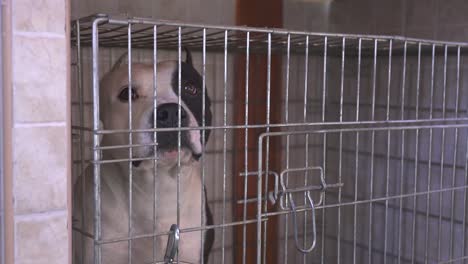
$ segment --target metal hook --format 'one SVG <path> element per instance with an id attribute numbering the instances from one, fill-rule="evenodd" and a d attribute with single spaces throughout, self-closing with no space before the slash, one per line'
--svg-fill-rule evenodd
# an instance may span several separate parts
<path id="1" fill-rule="evenodd" d="M 280 198 L 280 202 L 279 205 L 282 210 L 289 210 L 289 209 L 284 200 L 285 195 L 288 194 L 287 197 L 290 197 L 289 193 L 305 192 L 309 193 L 309 191 L 316 191 L 320 192 L 320 197 L 319 202 L 314 205 L 317 206 L 321 205 L 323 198 L 323 194 L 327 187 L 328 186 L 325 181 L 324 176 L 323 169 L 317 165 L 312 167 L 296 168 L 290 168 L 285 170 L 280 173 L 280 181 L 281 189 L 276 196 Z M 285 182 L 285 178 L 287 178 L 288 173 L 295 172 L 303 172 L 305 171 L 318 171 L 320 174 L 320 185 L 312 185 L 296 188 L 290 188 L 288 189 Z"/>
<path id="2" fill-rule="evenodd" d="M 167 264 L 173 263 L 174 260 L 178 250 L 178 246 L 180 237 L 180 232 L 179 228 L 176 224 L 172 224 L 170 230 L 170 235 L 169 233 L 164 259 L 164 263 Z"/>
<path id="3" fill-rule="evenodd" d="M 305 254 L 305 253 L 309 253 L 315 248 L 316 244 L 316 231 L 315 210 L 315 206 L 309 192 L 307 192 L 307 199 L 312 209 L 311 211 L 312 217 L 312 222 L 313 240 L 312 245 L 308 248 L 302 248 L 300 245 L 298 237 L 297 217 L 296 214 L 297 214 L 296 207 L 294 201 L 292 197 L 292 193 L 288 194 L 292 212 L 292 215 L 294 223 L 294 236 L 296 247 L 299 251 Z"/>

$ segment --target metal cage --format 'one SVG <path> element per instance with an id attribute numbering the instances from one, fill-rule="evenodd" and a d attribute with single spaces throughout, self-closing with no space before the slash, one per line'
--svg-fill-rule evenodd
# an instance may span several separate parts
<path id="1" fill-rule="evenodd" d="M 215 229 L 215 241 L 208 263 L 467 263 L 467 247 L 468 122 L 467 116 L 468 100 L 465 58 L 468 44 L 383 36 L 316 33 L 260 28 L 215 26 L 103 15 L 97 15 L 73 21 L 72 37 L 73 59 L 72 76 L 73 98 L 72 104 L 74 147 L 74 177 L 79 178 L 89 166 L 94 176 L 94 211 L 85 213 L 93 215 L 93 230 L 85 230 L 79 225 L 74 226 L 74 248 L 88 240 L 93 244 L 94 264 L 108 263 L 101 255 L 102 248 L 111 243 L 125 242 L 129 251 L 128 263 L 132 263 L 136 240 L 165 236 Z M 195 129 L 212 132 L 211 140 L 202 149 L 201 176 L 214 217 L 214 224 L 195 227 L 176 226 L 163 233 L 135 234 L 132 224 L 132 194 L 130 198 L 127 236 L 103 238 L 100 211 L 103 206 L 100 195 L 100 166 L 109 163 L 130 163 L 136 160 L 157 160 L 156 156 L 136 158 L 132 157 L 132 134 L 146 132 L 161 133 L 169 129 L 154 127 L 148 130 L 132 128 L 116 131 L 101 129 L 99 121 L 99 106 L 100 79 L 114 64 L 118 55 L 127 52 L 128 61 L 150 63 L 155 69 L 159 60 L 174 59 L 181 63 L 185 47 L 193 52 L 195 66 L 203 78 L 203 93 L 210 93 L 213 106 L 213 125 L 192 128 L 180 127 L 171 130 L 179 131 L 178 147 L 180 153 L 180 131 Z M 101 136 L 119 133 L 129 137 L 129 144 L 116 146 L 100 145 Z M 116 148 L 127 149 L 128 159 L 104 159 L 101 152 Z M 162 258 L 154 258 L 147 263 L 165 263 Z M 132 80 L 130 64 L 127 77 Z M 130 168 L 129 181 L 133 180 Z"/>

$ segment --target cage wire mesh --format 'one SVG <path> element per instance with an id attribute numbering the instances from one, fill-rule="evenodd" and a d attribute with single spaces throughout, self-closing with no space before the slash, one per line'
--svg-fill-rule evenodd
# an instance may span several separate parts
<path id="1" fill-rule="evenodd" d="M 123 236 L 106 236 L 106 221 L 100 218 L 101 209 L 114 206 L 100 197 L 100 167 L 108 163 L 128 163 L 138 160 L 157 160 L 157 155 L 135 158 L 130 153 L 141 145 L 132 144 L 132 135 L 147 132 L 158 134 L 169 129 L 153 127 L 146 130 L 131 126 L 121 131 L 102 130 L 99 123 L 99 81 L 125 51 L 132 63 L 141 62 L 157 67 L 155 61 L 184 60 L 184 47 L 192 51 L 194 68 L 202 75 L 204 91 L 211 97 L 212 123 L 188 128 L 178 124 L 174 131 L 194 130 L 211 131 L 210 139 L 202 150 L 200 173 L 214 220 L 214 224 L 197 226 L 178 226 L 181 235 L 194 232 L 203 240 L 200 230 L 215 230 L 215 241 L 208 259 L 200 253 L 200 261 L 211 263 L 466 263 L 468 259 L 466 236 L 468 164 L 467 84 L 465 58 L 468 44 L 382 36 L 327 34 L 258 28 L 213 26 L 154 20 L 97 15 L 74 21 L 72 39 L 73 54 L 72 81 L 73 92 L 74 178 L 79 179 L 88 169 L 95 181 L 85 183 L 95 190 L 93 197 L 84 197 L 93 203 L 93 208 L 73 208 L 83 219 L 74 223 L 74 255 L 92 254 L 94 263 L 110 263 L 103 253 L 108 245 L 122 243 L 128 257 L 113 263 L 134 263 L 143 244 L 155 247 L 156 237 L 171 237 L 169 224 L 162 233 L 144 232 L 130 223 L 139 216 L 132 215 L 132 198 Z M 117 146 L 101 145 L 101 139 L 118 132 L 129 138 L 128 144 Z M 125 159 L 111 159 L 101 153 L 118 148 L 130 152 Z M 164 258 L 147 256 L 147 263 L 164 263 Z M 179 95 L 179 121 L 182 102 Z M 160 72 L 154 69 L 155 79 Z M 154 177 L 159 175 L 155 166 Z M 164 206 L 177 207 L 178 203 Z"/>

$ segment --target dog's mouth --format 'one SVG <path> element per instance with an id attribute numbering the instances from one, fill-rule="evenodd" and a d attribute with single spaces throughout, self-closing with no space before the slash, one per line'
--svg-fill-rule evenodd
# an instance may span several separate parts
<path id="1" fill-rule="evenodd" d="M 157 159 L 164 161 L 177 161 L 180 151 L 180 155 L 184 160 L 187 155 L 191 154 L 191 157 L 197 160 L 201 157 L 201 154 L 195 153 L 190 142 L 189 134 L 185 131 L 180 132 L 180 142 L 179 140 L 179 136 L 177 131 L 165 131 L 157 134 L 157 147 L 149 146 L 145 147 L 141 154 L 136 157 L 137 160 L 132 161 L 132 166 L 138 168 L 146 159 L 142 160 L 138 160 L 138 158 L 146 157 L 150 158 L 155 156 L 154 154 L 155 149 L 157 152 Z M 153 134 L 150 135 L 151 141 L 153 141 Z"/>
<path id="2" fill-rule="evenodd" d="M 167 162 L 176 163 L 179 158 L 180 158 L 182 163 L 184 163 L 191 158 L 196 159 L 197 159 L 202 155 L 195 154 L 190 148 L 186 147 L 181 147 L 179 152 L 178 148 L 174 148 L 168 149 L 158 150 L 158 153 L 156 159 L 161 162 Z M 149 161 L 153 162 L 154 160 L 153 159 L 149 159 L 138 157 L 137 156 L 133 162 L 132 160 L 132 164 L 134 168 L 139 168 L 143 161 Z M 154 156 L 154 151 L 148 155 L 144 155 L 149 158 L 155 157 Z M 187 156 L 191 154 L 191 157 Z"/>

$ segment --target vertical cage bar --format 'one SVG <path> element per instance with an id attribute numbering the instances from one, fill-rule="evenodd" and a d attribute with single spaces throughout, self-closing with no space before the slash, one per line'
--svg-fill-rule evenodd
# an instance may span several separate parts
<path id="1" fill-rule="evenodd" d="M 403 66 L 402 79 L 401 96 L 400 119 L 404 121 L 405 111 L 405 97 L 406 75 L 407 51 L 407 43 L 406 40 L 404 44 L 403 59 Z M 405 130 L 401 130 L 401 150 L 400 154 L 401 158 L 400 163 L 400 195 L 404 194 L 404 176 L 405 146 Z M 399 198 L 399 203 L 398 238 L 398 257 L 397 259 L 398 263 L 401 263 L 402 241 L 403 211 L 403 198 Z"/>
<path id="2" fill-rule="evenodd" d="M 371 120 L 371 121 L 375 121 L 375 109 L 376 91 L 377 69 L 377 61 L 378 45 L 378 41 L 376 38 L 374 41 L 374 54 L 373 69 L 372 92 Z M 371 145 L 370 178 L 370 186 L 369 199 L 372 201 L 373 197 L 374 167 L 374 163 L 375 141 L 375 131 L 372 131 L 371 136 Z M 373 240 L 372 242 L 373 228 L 373 204 L 371 201 L 369 204 L 369 222 L 368 245 L 368 264 L 372 263 L 372 252 L 373 254 L 372 246 Z"/>
<path id="3" fill-rule="evenodd" d="M 467 188 L 463 188 L 463 198 L 464 196 L 463 203 L 463 211 L 462 232 L 462 251 L 462 256 L 466 256 L 467 252 L 466 251 L 466 229 L 467 209 L 468 193 Z M 465 156 L 464 181 L 464 185 L 467 186 L 468 184 L 468 145 L 467 143 Z M 461 64 L 460 60 L 458 63 Z M 468 140 L 468 135 L 467 137 L 467 142 Z M 465 263 L 466 261 L 462 262 Z"/>
<path id="4" fill-rule="evenodd" d="M 202 205 L 201 210 L 201 219 L 202 227 L 206 226 L 205 212 L 208 210 L 206 198 L 205 193 L 205 154 L 206 134 L 206 130 L 204 129 L 201 131 L 202 135 L 202 141 L 201 172 L 202 181 L 201 202 Z M 206 28 L 203 28 L 202 51 L 202 127 L 205 127 L 206 123 L 206 88 Z M 205 262 L 204 258 L 204 254 L 205 248 L 204 250 L 204 246 L 205 233 L 208 231 L 200 231 L 201 239 L 201 246 L 200 255 L 201 263 Z"/>
<path id="5" fill-rule="evenodd" d="M 101 245 L 98 243 L 101 239 L 101 187 L 100 176 L 101 166 L 98 162 L 101 158 L 101 153 L 98 149 L 100 143 L 98 134 L 94 131 L 93 136 L 93 148 L 94 146 L 93 156 L 94 166 L 93 164 L 94 196 L 94 219 L 93 217 L 94 225 L 94 264 L 101 264 Z M 93 130 L 98 131 L 100 127 L 99 106 L 99 61 L 98 63 L 99 55 L 99 35 L 98 26 L 100 22 L 104 21 L 104 18 L 93 20 L 92 31 L 92 50 L 93 90 Z"/>
<path id="6" fill-rule="evenodd" d="M 290 70 L 290 50 L 291 36 L 289 33 L 287 36 L 287 49 L 286 76 L 285 99 L 285 123 L 288 124 L 289 122 L 289 92 Z M 283 263 L 286 264 L 288 263 L 288 239 L 289 241 L 288 235 L 289 233 L 288 228 L 288 224 L 289 216 L 287 213 L 285 216 L 285 225 L 284 252 L 284 256 Z M 289 168 L 290 156 L 289 150 L 290 144 L 290 137 L 288 134 L 286 137 L 286 170 L 290 169 Z M 286 185 L 288 186 L 289 181 L 288 178 L 289 174 L 286 174 Z M 286 196 L 286 206 L 288 206 L 288 196 Z"/>
<path id="7" fill-rule="evenodd" d="M 420 86 L 421 64 L 421 43 L 418 43 L 417 71 L 416 82 L 416 96 L 415 119 L 419 121 L 419 106 Z M 415 259 L 416 247 L 416 221 L 417 213 L 416 215 L 417 209 L 417 196 L 415 195 L 413 198 L 413 212 L 412 216 L 413 220 L 412 225 L 411 251 L 411 263 L 414 263 Z M 419 134 L 420 130 L 416 128 L 415 134 L 416 132 L 415 139 L 415 156 L 414 183 L 413 181 L 414 186 L 413 193 L 415 194 L 417 193 L 417 189 L 419 168 Z"/>
<path id="8" fill-rule="evenodd" d="M 345 58 L 346 42 L 346 38 L 343 37 L 342 40 L 341 76 L 340 87 L 340 109 L 339 120 L 341 124 L 343 121 L 343 113 L 344 91 L 344 80 Z M 338 206 L 337 225 L 337 264 L 340 264 L 341 260 L 340 261 L 341 249 L 341 206 Z M 339 134 L 339 154 L 338 177 L 338 183 L 342 183 L 342 173 L 343 139 L 343 134 L 341 131 Z M 338 204 L 341 204 L 342 192 L 341 187 L 338 190 Z"/>
<path id="9" fill-rule="evenodd" d="M 446 97 L 447 75 L 447 67 L 448 47 L 449 46 L 445 45 L 444 50 L 444 57 L 443 80 L 443 87 L 442 110 L 442 118 L 445 119 L 446 115 Z M 441 252 L 442 230 L 442 223 L 443 205 L 442 207 L 443 198 L 442 191 L 439 194 L 439 210 L 438 229 L 438 233 L 437 256 L 437 260 L 441 260 Z M 440 177 L 439 188 L 443 190 L 443 183 L 445 155 L 446 132 L 445 128 L 442 128 L 442 143 L 441 148 L 440 171 Z"/>
<path id="10" fill-rule="evenodd" d="M 462 232 L 462 256 L 466 256 L 467 252 L 466 245 L 466 239 L 467 210 L 468 193 L 467 188 L 464 188 L 463 191 L 464 191 L 463 210 Z M 465 158 L 464 177 L 464 183 L 465 187 L 468 185 L 468 144 L 466 144 Z M 466 140 L 468 141 L 468 134 Z M 463 264 L 466 262 L 464 259 Z"/>
<path id="11" fill-rule="evenodd" d="M 154 26 L 153 29 L 153 121 L 152 119 L 153 124 L 153 128 L 156 129 L 157 127 L 157 76 L 157 30 L 157 26 Z M 153 145 L 154 143 L 153 152 L 153 159 L 154 157 L 153 164 L 153 233 L 156 233 L 157 229 L 157 209 L 156 211 L 157 205 L 156 203 L 157 199 L 157 179 L 156 181 L 157 173 L 157 133 L 155 130 L 153 133 Z M 157 257 L 157 253 L 156 249 L 157 243 L 157 238 L 155 235 L 153 238 L 153 262 L 155 262 Z"/>
<path id="12" fill-rule="evenodd" d="M 128 156 L 129 160 L 128 162 L 129 184 L 128 190 L 129 194 L 129 205 L 128 228 L 128 237 L 131 238 L 133 235 L 133 227 L 132 223 L 133 213 L 133 172 L 132 168 L 133 148 L 132 146 L 133 142 L 132 136 L 133 137 L 132 103 L 132 90 L 133 92 L 132 83 L 132 25 L 131 22 L 128 26 L 128 89 L 128 123 L 129 131 L 128 139 L 129 143 Z M 128 240 L 128 263 L 131 264 L 132 262 L 132 249 L 133 239 Z"/>
<path id="13" fill-rule="evenodd" d="M 177 226 L 180 227 L 180 210 L 181 206 L 180 195 L 180 190 L 181 158 L 181 108 L 182 104 L 181 99 L 182 71 L 182 27 L 179 26 L 178 29 L 178 88 L 177 86 L 178 92 L 178 111 L 177 142 L 177 170 L 176 185 L 177 209 L 176 218 Z M 179 251 L 177 251 L 177 261 L 179 261 Z"/>
<path id="14" fill-rule="evenodd" d="M 1 170 L 0 175 L 0 190 L 2 190 L 2 195 L 0 195 L 0 264 L 5 264 L 5 246 L 6 241 L 5 228 L 5 207 L 4 194 L 4 171 L 4 131 L 3 133 L 4 121 L 3 113 L 4 105 L 3 101 L 4 95 L 4 90 L 3 86 L 4 82 L 4 77 L 3 68 L 4 70 L 3 61 L 3 49 L 4 45 L 3 40 L 0 44 L 0 57 L 2 58 L 2 62 L 0 62 L 0 94 L 2 94 L 2 101 L 0 101 L 0 109 L 2 109 L 2 114 L 0 117 L 0 126 L 2 129 L 0 132 L 0 166 Z M 0 28 L 4 33 L 3 19 L 0 17 Z M 0 14 L 4 15 L 3 11 L 4 7 L 0 5 Z M 77 34 L 77 42 L 79 42 L 79 34 Z M 77 28 L 79 25 L 77 22 Z M 2 41 L 5 37 L 2 37 Z M 80 134 L 82 133 L 80 130 Z"/>
<path id="15" fill-rule="evenodd" d="M 326 114 L 325 116 L 326 106 L 326 88 L 327 84 L 326 80 L 327 72 L 327 55 L 328 41 L 328 37 L 324 37 L 323 71 L 323 76 L 322 99 L 322 117 L 320 121 L 325 122 Z M 324 207 L 322 215 L 322 235 L 321 239 L 322 243 L 321 248 L 321 263 L 324 264 L 325 256 L 325 228 L 326 210 Z M 326 178 L 326 164 L 327 144 L 327 135 L 325 132 L 323 135 L 323 170 L 324 178 Z M 323 195 L 323 205 L 327 204 L 326 203 L 326 194 Z"/>
<path id="16" fill-rule="evenodd" d="M 386 121 L 390 121 L 390 104 L 391 86 L 392 64 L 393 40 L 390 40 L 389 43 L 388 69 L 387 86 L 386 113 Z M 385 193 L 385 197 L 389 197 L 389 184 L 390 166 L 391 132 L 390 130 L 387 130 L 387 142 L 386 165 L 386 176 Z M 387 198 L 385 202 L 384 229 L 385 227 L 384 234 L 384 239 L 383 264 L 387 263 L 388 226 L 388 219 L 389 201 Z"/>
<path id="17" fill-rule="evenodd" d="M 455 211 L 454 213 L 455 205 L 455 191 L 452 190 L 451 195 L 451 213 L 450 232 L 449 249 L 450 255 L 449 259 L 453 258 L 455 248 L 453 247 L 454 241 L 453 242 L 455 233 L 454 227 Z M 460 53 L 461 51 L 460 46 L 457 46 L 457 50 L 456 83 L 455 114 L 455 118 L 458 118 L 459 106 L 460 82 Z M 458 143 L 459 129 L 455 127 L 455 135 L 453 151 L 452 177 L 452 188 L 456 187 L 456 177 L 457 153 L 458 153 L 457 149 Z"/>
<path id="18" fill-rule="evenodd" d="M 260 136 L 258 142 L 258 149 L 257 147 L 258 153 L 258 161 L 257 167 L 258 165 L 257 186 L 257 216 L 256 214 L 257 222 L 257 235 L 256 233 L 257 241 L 257 249 L 256 262 L 257 264 L 261 264 L 262 258 L 262 239 L 261 241 L 262 235 L 262 180 L 262 167 L 263 153 L 262 149 L 263 143 L 263 138 L 264 137 Z"/>
<path id="19" fill-rule="evenodd" d="M 434 43 L 432 46 L 431 69 L 430 97 L 429 118 L 430 119 L 434 118 L 433 117 L 434 82 L 435 72 L 435 57 L 436 47 Z M 425 237 L 425 264 L 429 263 L 429 249 L 428 251 L 429 243 L 429 220 L 431 200 L 431 195 L 428 193 L 426 199 L 426 221 L 425 226 L 426 224 Z M 427 190 L 428 192 L 431 190 L 432 178 L 432 151 L 433 131 L 432 127 L 429 131 L 429 144 L 428 175 L 428 179 Z"/>
<path id="20" fill-rule="evenodd" d="M 84 120 L 84 111 L 85 113 L 84 104 L 83 77 L 82 67 L 81 40 L 81 27 L 80 22 L 78 19 L 75 24 L 76 31 L 77 55 L 77 75 L 79 99 L 79 123 L 81 127 L 85 127 Z M 84 175 L 85 169 L 85 153 L 84 132 L 81 128 L 79 131 L 80 141 L 79 147 L 80 159 L 80 175 Z M 86 224 L 84 196 L 81 198 L 83 199 L 81 209 L 81 219 L 82 223 L 81 227 L 83 231 L 86 231 Z M 81 235 L 81 263 L 83 264 L 85 260 L 84 259 L 86 255 L 86 248 L 85 244 L 86 238 L 84 235 Z M 86 185 L 86 177 L 82 177 L 81 186 L 81 193 L 84 194 Z"/>
<path id="21" fill-rule="evenodd" d="M 308 81 L 308 75 L 309 53 L 309 36 L 306 36 L 305 47 L 305 63 L 304 76 L 305 74 L 304 81 L 304 91 L 303 112 L 303 122 L 307 124 L 307 115 Z M 307 249 L 307 211 L 304 211 L 303 239 L 303 247 Z M 309 167 L 309 134 L 306 134 L 305 137 L 305 167 Z M 307 169 L 304 173 L 304 186 L 307 186 L 308 180 L 308 173 Z M 307 263 L 307 254 L 303 254 L 303 264 Z M 307 192 L 304 192 L 304 204 L 307 204 Z"/>
<path id="22" fill-rule="evenodd" d="M 356 264 L 357 254 L 356 250 L 357 246 L 357 205 L 356 203 L 358 199 L 358 186 L 359 164 L 359 132 L 356 132 L 355 159 L 355 172 L 354 179 L 355 177 L 354 190 L 354 199 L 355 205 L 354 203 L 353 222 L 353 263 Z M 356 106 L 356 122 L 359 122 L 360 95 L 361 67 L 362 39 L 359 37 L 358 44 L 358 56 L 357 83 Z"/>
<path id="23" fill-rule="evenodd" d="M 250 32 L 246 32 L 246 61 L 245 68 L 246 66 L 245 77 L 245 114 L 244 116 L 246 129 L 245 127 L 244 132 L 244 175 L 245 173 L 244 182 L 244 194 L 243 215 L 243 221 L 245 222 L 247 219 L 247 201 L 248 179 L 247 174 L 248 176 L 248 130 L 247 125 L 248 127 L 249 105 L 249 77 L 250 43 Z M 247 226 L 244 222 L 243 227 L 243 245 L 242 243 L 243 248 L 242 263 L 245 264 L 246 262 L 246 246 Z"/>
<path id="24" fill-rule="evenodd" d="M 270 114 L 271 107 L 270 109 L 271 97 L 271 46 L 272 42 L 271 33 L 268 33 L 267 66 L 267 86 L 266 117 L 266 133 L 270 132 L 270 119 L 271 113 Z M 266 138 L 265 173 L 265 188 L 264 207 L 265 213 L 268 209 L 268 190 L 269 160 L 270 154 L 269 150 L 270 146 L 270 141 L 269 137 Z M 267 237 L 267 221 L 264 222 L 263 245 L 263 262 L 266 263 L 266 251 L 267 245 L 266 241 Z"/>
<path id="25" fill-rule="evenodd" d="M 226 171 L 227 149 L 227 130 L 225 127 L 223 130 L 223 199 L 222 222 L 224 226 L 226 219 L 225 220 L 226 215 Z M 227 124 L 227 66 L 227 60 L 228 32 L 229 31 L 225 30 L 224 35 L 224 96 L 223 100 L 224 104 L 223 113 L 223 125 L 226 126 Z M 225 261 L 225 228 L 223 225 L 222 232 L 222 242 L 221 240 L 222 250 L 221 254 L 222 258 L 222 263 L 226 262 Z"/>

